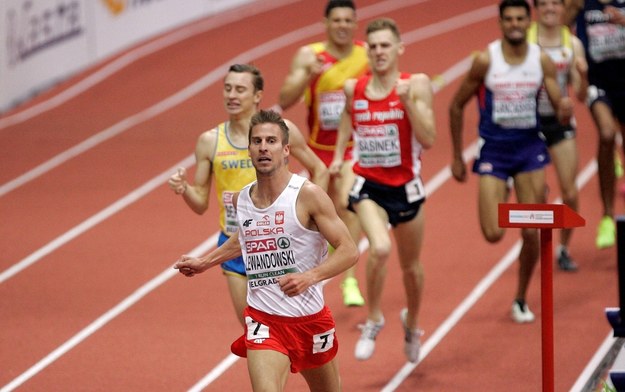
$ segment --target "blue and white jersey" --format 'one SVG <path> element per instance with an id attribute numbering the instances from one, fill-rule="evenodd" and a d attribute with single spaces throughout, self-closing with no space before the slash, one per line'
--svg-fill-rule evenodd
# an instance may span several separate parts
<path id="1" fill-rule="evenodd" d="M 537 44 L 528 43 L 528 52 L 523 62 L 516 64 L 510 64 L 506 62 L 502 51 L 501 40 L 497 40 L 488 45 L 490 64 L 483 84 L 478 91 L 478 102 L 480 114 L 479 135 L 486 140 L 508 140 L 522 139 L 533 133 L 537 133 L 539 127 L 537 105 L 538 95 L 543 82 L 543 73 L 540 58 L 540 48 Z"/>

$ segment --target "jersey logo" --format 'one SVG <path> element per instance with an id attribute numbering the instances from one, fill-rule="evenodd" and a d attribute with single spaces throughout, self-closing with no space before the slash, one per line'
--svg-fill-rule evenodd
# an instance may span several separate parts
<path id="1" fill-rule="evenodd" d="M 357 110 L 364 110 L 368 109 L 369 105 L 369 102 L 366 100 L 356 100 L 354 103 L 354 108 Z"/>

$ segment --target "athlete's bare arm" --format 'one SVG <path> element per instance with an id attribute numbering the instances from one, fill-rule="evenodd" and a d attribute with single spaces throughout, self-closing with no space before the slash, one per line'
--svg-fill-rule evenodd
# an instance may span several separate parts
<path id="1" fill-rule="evenodd" d="M 436 136 L 436 131 L 434 114 L 432 106 L 433 102 L 433 90 L 429 77 L 422 73 L 411 75 L 410 79 L 398 79 L 396 87 L 396 91 L 407 112 L 413 132 L 417 140 L 425 150 L 431 148 L 434 143 Z"/>
<path id="2" fill-rule="evenodd" d="M 303 135 L 297 126 L 292 122 L 285 119 L 285 121 L 289 129 L 289 143 L 291 147 L 291 153 L 304 167 L 310 173 L 311 181 L 318 185 L 323 189 L 327 191 L 329 180 L 329 171 L 323 162 L 312 150 L 307 144 Z"/>
<path id="3" fill-rule="evenodd" d="M 568 124 L 572 116 L 573 108 L 573 104 L 569 96 L 562 96 L 559 84 L 558 83 L 556 73 L 556 67 L 549 55 L 544 52 L 541 52 L 541 63 L 543 71 L 543 83 L 549 99 L 557 114 L 559 121 L 563 124 Z"/>
<path id="4" fill-rule="evenodd" d="M 585 102 L 587 94 L 588 84 L 588 64 L 586 60 L 585 53 L 582 42 L 575 36 L 571 35 L 571 41 L 573 49 L 573 62 L 570 73 L 570 82 L 574 92 L 579 102 Z"/>
<path id="5" fill-rule="evenodd" d="M 475 94 L 483 83 L 490 64 L 490 57 L 488 52 L 481 52 L 475 56 L 470 69 L 457 92 L 453 98 L 449 108 L 449 123 L 452 139 L 452 151 L 453 155 L 451 168 L 453 176 L 457 181 L 463 182 L 467 180 L 467 174 L 466 165 L 462 156 L 463 144 L 463 115 L 464 107 Z"/>
<path id="6" fill-rule="evenodd" d="M 284 110 L 288 109 L 299 101 L 303 95 L 307 87 L 314 78 L 322 72 L 322 62 L 318 59 L 316 54 L 310 46 L 303 46 L 298 50 L 293 59 L 290 70 L 280 91 L 279 98 L 279 106 Z"/>
<path id="7" fill-rule="evenodd" d="M 356 263 L 359 255 L 358 249 L 343 221 L 338 217 L 333 203 L 324 190 L 315 184 L 307 181 L 300 191 L 297 201 L 297 216 L 301 223 L 309 229 L 319 231 L 335 249 L 319 266 L 305 272 L 288 274 L 279 279 L 280 287 L 286 295 L 293 296 L 300 294 L 312 285 L 340 274 Z"/>
<path id="8" fill-rule="evenodd" d="M 351 107 L 356 83 L 356 79 L 349 79 L 344 84 L 344 88 L 343 88 L 346 98 L 345 106 L 341 115 L 339 126 L 337 132 L 337 137 L 333 159 L 329 167 L 330 175 L 334 176 L 340 173 L 344 158 L 345 151 L 347 147 L 352 132 L 351 111 Z"/>
<path id="9" fill-rule="evenodd" d="M 208 209 L 212 175 L 212 155 L 215 149 L 217 138 L 217 129 L 212 129 L 201 134 L 198 139 L 195 150 L 196 168 L 194 180 L 194 184 L 188 184 L 186 176 L 186 170 L 180 167 L 177 172 L 171 176 L 168 182 L 170 188 L 178 194 L 182 194 L 183 198 L 189 207 L 196 213 L 201 215 Z"/>
<path id="10" fill-rule="evenodd" d="M 228 261 L 236 258 L 242 255 L 242 250 L 239 241 L 239 235 L 238 231 L 229 237 L 227 241 L 208 254 L 202 257 L 195 257 L 184 255 L 174 264 L 174 269 L 178 269 L 180 273 L 188 277 L 190 277 L 203 272 L 210 268 L 214 267 Z M 239 194 L 238 192 L 233 195 L 233 204 L 236 208 Z"/>

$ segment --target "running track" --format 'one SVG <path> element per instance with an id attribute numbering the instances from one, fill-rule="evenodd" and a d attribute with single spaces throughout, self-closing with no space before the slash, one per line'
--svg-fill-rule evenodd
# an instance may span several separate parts
<path id="1" fill-rule="evenodd" d="M 4 158 L 0 175 L 0 391 L 84 390 L 95 391 L 250 390 L 244 361 L 229 354 L 229 344 L 239 333 L 221 274 L 214 270 L 190 280 L 177 275 L 171 266 L 181 253 L 201 254 L 214 247 L 218 216 L 212 207 L 207 215 L 198 218 L 164 184 L 177 166 L 193 166 L 192 153 L 198 133 L 225 119 L 220 97 L 221 79 L 231 62 L 253 62 L 263 70 L 266 80 L 264 107 L 273 105 L 296 47 L 323 37 L 320 17 L 322 5 L 302 0 L 267 0 L 186 26 L 111 59 L 0 118 L 0 154 Z M 429 193 L 425 247 L 422 257 L 427 277 L 420 322 L 425 332 L 421 364 L 406 364 L 402 351 L 402 334 L 398 315 L 403 303 L 399 268 L 390 267 L 384 298 L 387 325 L 378 338 L 378 348 L 371 361 L 357 362 L 351 354 L 366 312 L 342 307 L 337 278 L 326 285 L 326 298 L 337 320 L 340 343 L 339 361 L 345 391 L 536 391 L 541 389 L 540 323 L 516 325 L 507 317 L 516 284 L 519 231 L 512 229 L 500 243 L 489 246 L 480 235 L 476 211 L 476 178 L 463 185 L 450 180 L 448 167 L 451 151 L 447 121 L 447 106 L 472 53 L 499 35 L 495 2 L 483 0 L 449 0 L 443 7 L 435 0 L 360 0 L 359 4 L 360 32 L 371 18 L 389 16 L 397 20 L 408 48 L 401 61 L 402 70 L 440 75 L 435 101 L 438 135 L 435 147 L 424 155 L 424 176 Z M 615 250 L 596 251 L 593 238 L 600 213 L 594 154 L 597 137 L 586 110 L 578 105 L 581 209 L 588 225 L 576 231 L 571 251 L 581 266 L 576 275 L 554 271 L 556 384 L 557 391 L 578 390 L 593 356 L 611 335 L 603 313 L 604 306 L 617 306 Z M 465 112 L 467 154 L 473 154 L 475 111 L 472 103 Z M 540 318 L 539 269 L 528 294 L 531 307 Z M 291 376 L 287 390 L 307 390 L 300 376 Z M 303 127 L 304 112 L 299 106 L 286 114 Z M 548 174 L 552 202 L 559 196 L 551 169 Z M 364 280 L 364 266 L 358 272 Z"/>

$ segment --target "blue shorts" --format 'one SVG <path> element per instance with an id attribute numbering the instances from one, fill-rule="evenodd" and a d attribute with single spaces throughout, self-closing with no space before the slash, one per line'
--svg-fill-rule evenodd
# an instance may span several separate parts
<path id="1" fill-rule="evenodd" d="M 354 211 L 353 205 L 365 199 L 369 199 L 373 201 L 385 210 L 388 216 L 390 225 L 394 227 L 403 222 L 408 222 L 416 217 L 422 204 L 425 200 L 425 191 L 421 179 L 417 178 L 404 185 L 398 186 L 390 186 L 370 181 L 361 176 L 357 175 L 353 186 L 349 193 L 349 209 Z"/>
<path id="2" fill-rule="evenodd" d="M 220 265 L 224 273 L 236 274 L 241 276 L 246 277 L 246 273 L 245 264 L 242 255 L 236 258 L 225 262 Z M 218 241 L 218 247 L 227 241 L 229 237 L 225 233 L 221 232 Z"/>
<path id="3" fill-rule="evenodd" d="M 482 175 L 491 175 L 506 181 L 520 173 L 528 172 L 544 168 L 550 161 L 548 151 L 545 143 L 536 132 L 523 138 L 509 141 L 490 141 L 480 138 L 478 148 L 478 155 L 473 165 L 473 172 Z"/>

